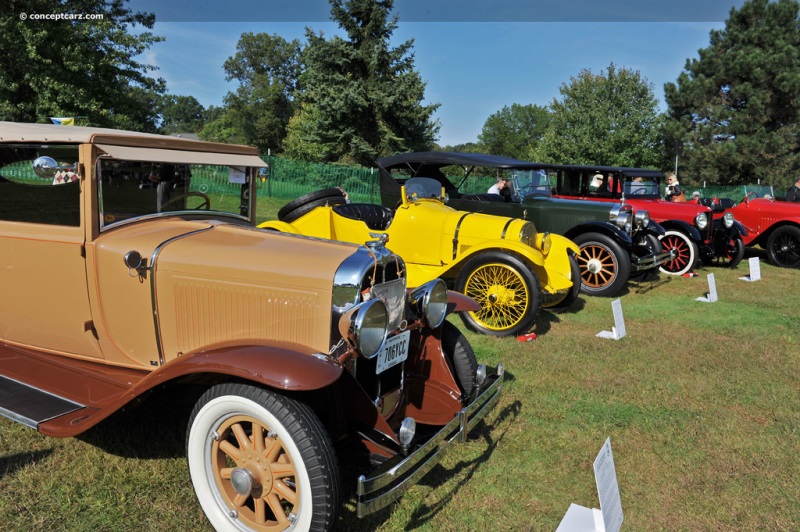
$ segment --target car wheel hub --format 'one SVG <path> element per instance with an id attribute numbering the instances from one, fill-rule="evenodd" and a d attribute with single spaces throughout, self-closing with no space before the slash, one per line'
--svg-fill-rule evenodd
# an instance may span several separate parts
<path id="1" fill-rule="evenodd" d="M 253 490 L 255 482 L 255 479 L 252 473 L 247 468 L 235 468 L 231 473 L 230 479 L 233 489 L 240 495 L 249 495 Z"/>
<path id="2" fill-rule="evenodd" d="M 595 274 L 599 272 L 603 269 L 603 265 L 601 261 L 595 258 L 592 258 L 587 263 L 587 268 L 591 274 Z"/>
<path id="3" fill-rule="evenodd" d="M 514 304 L 516 300 L 516 292 L 500 285 L 494 285 L 489 290 L 487 299 L 491 305 L 505 305 Z"/>

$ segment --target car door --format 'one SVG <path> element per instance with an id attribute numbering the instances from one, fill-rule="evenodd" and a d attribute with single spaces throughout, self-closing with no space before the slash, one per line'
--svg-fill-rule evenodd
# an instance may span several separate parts
<path id="1" fill-rule="evenodd" d="M 57 353 L 93 357 L 102 357 L 93 327 L 87 291 L 84 237 L 81 209 L 81 198 L 83 182 L 77 172 L 78 146 L 62 146 L 2 145 L 0 149 L 0 262 L 0 292 L 3 302 L 0 306 L 0 338 L 7 343 Z M 33 161 L 44 153 L 52 153 L 61 169 L 54 176 L 40 177 L 33 170 Z"/>

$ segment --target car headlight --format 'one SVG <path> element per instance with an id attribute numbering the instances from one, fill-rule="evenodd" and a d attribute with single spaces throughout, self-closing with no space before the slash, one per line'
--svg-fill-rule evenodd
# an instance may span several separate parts
<path id="1" fill-rule="evenodd" d="M 734 216 L 731 212 L 728 212 L 724 214 L 723 219 L 724 224 L 726 228 L 729 228 L 733 226 L 734 222 L 735 221 Z"/>
<path id="2" fill-rule="evenodd" d="M 372 299 L 353 307 L 343 314 L 339 321 L 339 329 L 343 337 L 356 348 L 359 354 L 367 358 L 371 358 L 378 354 L 383 345 L 388 333 L 388 312 L 383 302 L 379 299 Z"/>
<path id="3" fill-rule="evenodd" d="M 705 213 L 701 213 L 697 215 L 695 219 L 695 223 L 698 229 L 702 230 L 706 228 L 708 221 L 708 219 Z"/>
<path id="4" fill-rule="evenodd" d="M 615 220 L 615 224 L 619 227 L 623 229 L 628 233 L 630 233 L 632 228 L 632 221 L 630 213 L 625 211 L 620 212 Z"/>
<path id="5" fill-rule="evenodd" d="M 635 215 L 636 226 L 639 228 L 645 228 L 649 225 L 650 219 L 649 212 L 645 210 L 638 210 Z"/>
<path id="6" fill-rule="evenodd" d="M 537 231 L 535 225 L 531 222 L 525 222 L 522 227 L 520 231 L 519 238 L 522 243 L 531 247 L 536 247 L 536 243 Z"/>
<path id="7" fill-rule="evenodd" d="M 409 297 L 409 301 L 418 316 L 422 317 L 428 326 L 432 328 L 438 328 L 444 320 L 447 313 L 447 289 L 445 283 L 440 279 L 435 279 L 413 290 Z"/>
<path id="8" fill-rule="evenodd" d="M 537 236 L 536 248 L 540 250 L 543 255 L 547 255 L 551 249 L 552 241 L 551 237 L 549 232 L 545 232 Z"/>

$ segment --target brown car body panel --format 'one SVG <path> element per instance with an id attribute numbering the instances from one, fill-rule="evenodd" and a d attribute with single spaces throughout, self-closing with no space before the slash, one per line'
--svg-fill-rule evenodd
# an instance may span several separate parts
<path id="1" fill-rule="evenodd" d="M 21 347 L 0 344 L 0 373 L 22 382 L 32 382 L 54 394 L 87 407 L 70 414 L 39 424 L 39 432 L 56 437 L 71 437 L 85 431 L 157 386 L 189 376 L 212 375 L 233 377 L 261 383 L 276 389 L 291 391 L 307 391 L 321 389 L 334 383 L 342 373 L 342 367 L 326 358 L 312 356 L 314 351 L 304 346 L 271 342 L 259 345 L 226 344 L 183 356 L 153 371 L 112 366 L 87 360 L 71 359 Z"/>

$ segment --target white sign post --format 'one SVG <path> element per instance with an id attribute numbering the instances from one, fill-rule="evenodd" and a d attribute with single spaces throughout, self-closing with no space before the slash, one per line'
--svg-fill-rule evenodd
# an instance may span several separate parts
<path id="1" fill-rule="evenodd" d="M 702 297 L 696 298 L 696 301 L 707 302 L 714 302 L 718 301 L 718 299 L 715 281 L 714 274 L 712 273 L 707 275 L 709 287 L 709 291 L 706 296 Z"/>
<path id="2" fill-rule="evenodd" d="M 760 265 L 760 261 L 758 257 L 751 257 L 749 260 L 750 274 L 744 277 L 738 279 L 753 282 L 757 281 L 761 279 Z"/>
<path id="3" fill-rule="evenodd" d="M 612 301 L 612 309 L 615 325 L 612 329 L 612 331 L 602 331 L 596 335 L 598 337 L 618 340 L 626 336 L 626 331 L 620 298 Z"/>
<path id="4" fill-rule="evenodd" d="M 571 505 L 555 532 L 618 532 L 624 519 L 611 446 L 609 437 L 605 442 L 594 462 L 594 471 L 600 505 L 600 510 L 583 507 L 575 504 Z"/>

